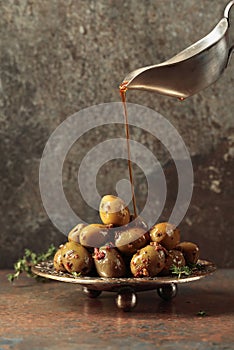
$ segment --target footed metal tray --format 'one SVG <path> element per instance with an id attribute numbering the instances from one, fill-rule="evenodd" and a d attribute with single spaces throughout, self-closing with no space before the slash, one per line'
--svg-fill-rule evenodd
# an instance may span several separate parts
<path id="1" fill-rule="evenodd" d="M 33 273 L 42 277 L 64 282 L 76 283 L 82 286 L 83 290 L 89 297 L 94 298 L 100 295 L 102 291 L 117 292 L 116 301 L 117 306 L 125 311 L 128 311 L 135 307 L 137 300 L 136 292 L 157 289 L 159 296 L 165 300 L 169 300 L 176 296 L 177 292 L 177 284 L 182 283 L 195 281 L 207 276 L 216 270 L 216 266 L 211 262 L 204 260 L 199 260 L 197 264 L 198 268 L 194 268 L 192 273 L 188 276 L 183 275 L 179 278 L 172 275 L 164 277 L 159 276 L 155 277 L 150 277 L 136 278 L 132 277 L 120 278 L 109 278 L 93 276 L 79 276 L 77 277 L 69 273 L 55 271 L 53 265 L 53 261 L 42 262 L 35 265 L 32 269 Z"/>

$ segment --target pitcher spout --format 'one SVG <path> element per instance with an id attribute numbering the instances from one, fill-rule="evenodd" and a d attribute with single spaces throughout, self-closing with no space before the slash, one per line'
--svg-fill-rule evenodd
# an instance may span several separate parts
<path id="1" fill-rule="evenodd" d="M 123 81 L 126 89 L 144 90 L 157 92 L 157 93 L 182 99 L 184 99 L 195 94 L 204 89 L 216 81 L 223 72 L 227 65 L 230 58 L 230 50 L 234 49 L 230 47 L 230 40 L 228 31 L 230 26 L 230 10 L 234 3 L 234 0 L 232 0 L 226 7 L 224 11 L 224 16 L 209 34 L 170 59 L 160 64 L 143 67 L 133 71 L 126 76 Z"/>

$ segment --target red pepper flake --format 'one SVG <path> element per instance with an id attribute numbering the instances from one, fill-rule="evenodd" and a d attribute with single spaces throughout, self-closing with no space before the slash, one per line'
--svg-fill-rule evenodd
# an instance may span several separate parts
<path id="1" fill-rule="evenodd" d="M 160 244 L 156 242 L 150 242 L 150 245 L 153 246 L 154 246 L 155 250 L 158 251 L 162 251 L 166 254 L 168 254 L 168 251 L 165 249 L 167 248 L 165 248 Z"/>
<path id="2" fill-rule="evenodd" d="M 143 268 L 142 272 L 143 276 L 148 277 L 150 276 L 149 271 L 145 268 Z"/>
<path id="3" fill-rule="evenodd" d="M 67 262 L 66 265 L 67 269 L 70 269 L 68 270 L 72 269 L 73 264 L 71 262 Z"/>
<path id="4" fill-rule="evenodd" d="M 94 248 L 94 257 L 96 260 L 100 260 L 104 258 L 105 258 L 105 254 L 104 252 L 99 250 L 99 248 Z"/>
<path id="5" fill-rule="evenodd" d="M 137 271 L 134 276 L 137 278 L 141 276 L 141 275 L 140 271 Z"/>

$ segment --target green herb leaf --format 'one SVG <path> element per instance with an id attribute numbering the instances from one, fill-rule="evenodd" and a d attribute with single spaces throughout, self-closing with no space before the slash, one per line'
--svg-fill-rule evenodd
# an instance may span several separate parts
<path id="1" fill-rule="evenodd" d="M 197 316 L 202 316 L 203 317 L 207 315 L 205 311 L 201 310 L 197 313 Z"/>
<path id="2" fill-rule="evenodd" d="M 178 278 L 181 278 L 182 275 L 186 275 L 187 276 L 191 275 L 193 271 L 192 270 L 188 265 L 179 267 L 175 265 L 172 265 L 171 269 L 170 269 L 172 273 L 173 274 L 177 275 Z"/>
<path id="3" fill-rule="evenodd" d="M 79 277 L 80 277 L 81 273 L 82 272 L 76 273 L 78 272 L 72 272 L 73 277 L 76 277 L 74 278 Z"/>
<path id="4" fill-rule="evenodd" d="M 29 249 L 25 248 L 24 256 L 20 259 L 14 264 L 14 273 L 7 276 L 9 282 L 12 282 L 19 277 L 19 276 L 22 272 L 26 272 L 28 277 L 35 277 L 31 271 L 31 267 L 39 262 L 48 260 L 49 258 L 53 257 L 57 249 L 53 244 L 52 244 L 45 253 L 37 254 Z"/>

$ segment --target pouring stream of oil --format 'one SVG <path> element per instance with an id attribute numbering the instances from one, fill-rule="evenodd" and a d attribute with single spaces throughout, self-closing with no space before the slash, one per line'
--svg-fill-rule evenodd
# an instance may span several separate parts
<path id="1" fill-rule="evenodd" d="M 125 129 L 127 145 L 128 163 L 129 177 L 131 186 L 132 200 L 134 212 L 134 218 L 138 217 L 137 216 L 137 210 L 135 193 L 134 186 L 133 174 L 132 167 L 131 155 L 130 146 L 130 136 L 128 118 L 127 108 L 126 99 L 126 90 L 127 92 L 126 83 L 124 82 L 120 85 L 119 89 L 123 105 L 125 121 Z"/>
<path id="2" fill-rule="evenodd" d="M 127 145 L 128 163 L 129 177 L 131 185 L 132 200 L 134 212 L 134 216 L 136 219 L 137 215 L 136 198 L 135 196 L 134 185 L 132 166 L 131 158 L 130 143 L 130 136 L 128 118 L 127 108 L 126 99 L 126 94 L 128 81 L 122 83 L 119 87 L 119 89 L 122 101 L 124 113 L 125 123 L 125 129 Z M 185 100 L 185 98 L 181 97 L 178 98 L 181 102 Z"/>

